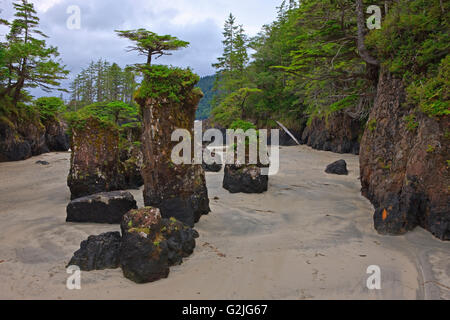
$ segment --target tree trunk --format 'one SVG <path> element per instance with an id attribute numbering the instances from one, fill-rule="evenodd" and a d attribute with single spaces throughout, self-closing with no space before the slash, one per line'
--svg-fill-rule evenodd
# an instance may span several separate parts
<path id="1" fill-rule="evenodd" d="M 364 61 L 370 65 L 379 66 L 379 62 L 374 58 L 370 55 L 365 46 L 364 39 L 365 34 L 364 33 L 365 28 L 364 27 L 365 21 L 362 0 L 356 0 L 357 27 L 358 28 L 357 37 L 357 43 L 359 54 Z"/>

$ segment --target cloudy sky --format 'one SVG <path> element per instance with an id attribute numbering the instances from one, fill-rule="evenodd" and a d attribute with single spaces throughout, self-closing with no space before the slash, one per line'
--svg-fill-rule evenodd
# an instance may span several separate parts
<path id="1" fill-rule="evenodd" d="M 63 61 L 72 74 L 76 74 L 92 60 L 105 59 L 123 66 L 143 61 L 144 57 L 139 57 L 133 52 L 125 52 L 126 48 L 130 43 L 125 39 L 120 39 L 115 35 L 114 30 L 145 28 L 160 34 L 171 34 L 191 43 L 189 48 L 175 53 L 171 56 L 159 59 L 158 63 L 175 65 L 185 67 L 190 66 L 194 71 L 202 76 L 215 73 L 211 65 L 222 52 L 222 33 L 224 21 L 231 12 L 235 15 L 239 24 L 243 24 L 248 35 L 256 35 L 263 25 L 272 22 L 276 15 L 276 7 L 280 5 L 281 0 L 96 0 L 31 0 L 35 5 L 41 20 L 41 28 L 50 38 L 47 43 L 58 47 Z M 67 21 L 71 15 L 67 10 L 72 6 L 79 6 L 81 22 L 80 29 L 70 30 L 67 26 Z M 0 0 L 1 17 L 10 20 L 13 14 L 11 0 Z M 0 28 L 0 36 L 5 35 L 5 30 Z M 32 94 L 40 95 L 37 91 Z"/>

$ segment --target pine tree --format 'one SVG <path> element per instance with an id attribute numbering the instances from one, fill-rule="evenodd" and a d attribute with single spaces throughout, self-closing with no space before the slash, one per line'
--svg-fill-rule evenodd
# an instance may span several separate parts
<path id="1" fill-rule="evenodd" d="M 6 37 L 6 50 L 8 51 L 6 64 L 9 71 L 7 85 L 0 94 L 0 97 L 11 96 L 15 106 L 21 97 L 22 89 L 29 87 L 39 87 L 46 91 L 50 91 L 55 87 L 60 85 L 59 81 L 66 78 L 68 71 L 64 69 L 60 62 L 55 60 L 59 55 L 56 47 L 47 46 L 45 40 L 39 39 L 35 36 L 46 39 L 47 37 L 42 31 L 38 30 L 39 20 L 34 9 L 34 5 L 26 0 L 21 0 L 13 4 L 15 11 L 15 19 L 10 23 L 2 19 L 2 24 L 7 24 L 10 28 L 9 32 Z"/>
<path id="2" fill-rule="evenodd" d="M 135 43 L 135 45 L 129 47 L 129 51 L 138 51 L 140 55 L 146 56 L 147 60 L 145 66 L 150 67 L 154 55 L 157 59 L 162 56 L 167 55 L 171 55 L 170 51 L 175 51 L 188 46 L 190 42 L 183 41 L 170 35 L 159 35 L 153 32 L 143 29 L 139 29 L 137 30 L 132 30 L 122 31 L 116 30 L 116 32 L 120 37 L 129 39 Z"/>

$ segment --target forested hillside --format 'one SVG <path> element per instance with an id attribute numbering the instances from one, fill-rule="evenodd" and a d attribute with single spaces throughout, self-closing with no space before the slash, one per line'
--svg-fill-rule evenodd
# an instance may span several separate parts
<path id="1" fill-rule="evenodd" d="M 289 0 L 282 3 L 278 10 L 278 18 L 271 24 L 264 26 L 256 37 L 248 38 L 245 32 L 245 26 L 240 25 L 232 15 L 226 20 L 224 31 L 224 52 L 215 65 L 218 74 L 216 88 L 220 93 L 214 101 L 213 119 L 222 125 L 227 126 L 237 119 L 249 120 L 260 127 L 275 126 L 274 120 L 279 120 L 294 129 L 303 129 L 306 121 L 310 126 L 315 118 L 327 120 L 330 115 L 339 112 L 344 113 L 364 127 L 374 102 L 380 66 L 385 67 L 406 81 L 409 101 L 415 101 L 420 109 L 431 115 L 449 114 L 446 90 L 442 83 L 449 59 L 444 59 L 448 53 L 448 4 L 438 0 L 430 1 L 419 0 L 407 1 L 363 1 L 347 0 L 337 1 L 309 0 L 301 1 Z M 381 29 L 369 30 L 365 21 L 370 15 L 364 13 L 369 5 L 377 5 L 381 10 Z M 247 53 L 250 48 L 256 51 L 250 58 Z"/>
<path id="2" fill-rule="evenodd" d="M 196 115 L 196 119 L 201 120 L 208 119 L 210 116 L 212 108 L 212 102 L 214 93 L 213 91 L 215 79 L 215 76 L 204 76 L 206 77 L 201 77 L 199 82 L 197 85 L 202 91 L 204 95 L 199 104 Z"/>

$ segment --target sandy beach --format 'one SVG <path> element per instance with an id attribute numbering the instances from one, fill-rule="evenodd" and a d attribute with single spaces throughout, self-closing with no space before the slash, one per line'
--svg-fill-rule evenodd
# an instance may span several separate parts
<path id="1" fill-rule="evenodd" d="M 0 299 L 337 299 L 450 299 L 450 243 L 440 241 L 420 228 L 404 236 L 391 237 L 377 235 L 372 223 L 373 207 L 360 193 L 358 156 L 316 151 L 304 146 L 282 148 L 280 152 L 281 164 L 279 175 L 270 177 L 268 193 L 260 195 L 230 194 L 222 188 L 223 173 L 206 173 L 212 212 L 201 219 L 196 228 L 200 235 L 194 254 L 181 265 L 172 268 L 168 279 L 144 285 L 138 285 L 124 278 L 120 269 L 89 272 L 82 272 L 81 290 L 67 290 L 66 285 L 67 275 L 65 266 L 82 241 L 90 235 L 119 230 L 119 226 L 65 223 L 66 209 L 70 196 L 66 183 L 69 166 L 70 153 L 49 153 L 20 162 L 0 163 Z M 366 285 L 367 269 L 372 264 L 381 268 L 381 290 L 369 290 Z M 348 176 L 327 175 L 323 172 L 327 164 L 345 158 L 350 172 Z M 141 190 L 132 190 L 139 206 L 143 206 Z M 35 164 L 38 160 L 49 161 L 49 166 Z"/>

